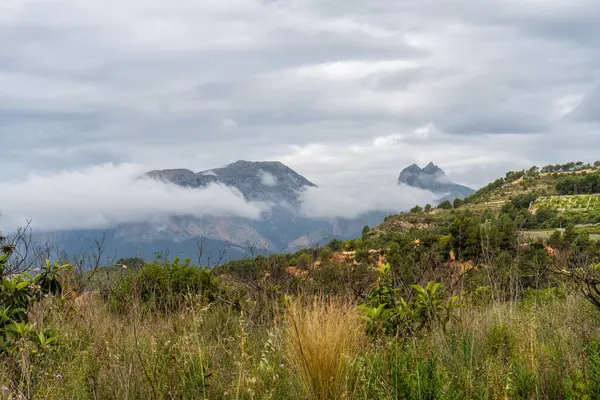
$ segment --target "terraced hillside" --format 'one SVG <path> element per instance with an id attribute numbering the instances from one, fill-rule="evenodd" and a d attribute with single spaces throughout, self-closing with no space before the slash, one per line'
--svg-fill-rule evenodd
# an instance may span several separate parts
<path id="1" fill-rule="evenodd" d="M 584 195 L 547 196 L 539 197 L 532 205 L 530 209 L 533 212 L 541 208 L 547 208 L 559 211 L 582 211 L 580 212 L 595 210 L 600 210 L 600 194 L 588 194 Z"/>
<path id="2" fill-rule="evenodd" d="M 488 210 L 499 215 L 505 206 L 511 208 L 511 203 L 517 202 L 521 215 L 519 221 L 527 220 L 522 229 L 552 229 L 556 227 L 564 227 L 570 223 L 580 225 L 600 223 L 600 193 L 572 195 L 560 195 L 561 182 L 574 179 L 585 176 L 592 177 L 600 172 L 600 163 L 596 163 L 593 167 L 589 165 L 570 170 L 568 168 L 577 168 L 575 163 L 571 163 L 575 166 L 547 166 L 541 171 L 535 167 L 521 171 L 512 171 L 462 200 L 456 200 L 452 203 L 446 202 L 436 208 L 425 210 L 417 207 L 411 211 L 388 217 L 385 222 L 373 230 L 371 236 L 382 236 L 399 232 L 436 226 L 452 216 L 453 211 L 458 209 L 480 215 Z M 577 191 L 585 187 L 578 185 Z"/>

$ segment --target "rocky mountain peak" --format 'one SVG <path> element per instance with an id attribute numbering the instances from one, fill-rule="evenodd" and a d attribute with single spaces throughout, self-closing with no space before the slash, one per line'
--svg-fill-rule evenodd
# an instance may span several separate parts
<path id="1" fill-rule="evenodd" d="M 420 168 L 418 165 L 414 164 L 402 170 L 398 178 L 398 184 L 403 184 L 440 194 L 445 194 L 444 199 L 464 198 L 475 191 L 470 188 L 454 183 L 447 178 L 445 172 L 438 166 L 431 162 L 424 168 Z"/>
<path id="2" fill-rule="evenodd" d="M 422 169 L 422 172 L 431 175 L 445 175 L 445 172 L 440 168 L 432 162 L 430 162 L 426 167 Z"/>
<path id="3" fill-rule="evenodd" d="M 287 202 L 291 204 L 297 204 L 299 192 L 308 187 L 315 187 L 316 185 L 284 164 L 278 161 L 253 161 L 239 160 L 224 166 L 195 173 L 186 169 L 155 170 L 147 173 L 147 177 L 164 181 L 187 187 L 196 188 L 205 187 L 213 183 L 225 185 L 238 189 L 247 200 L 258 201 Z"/>

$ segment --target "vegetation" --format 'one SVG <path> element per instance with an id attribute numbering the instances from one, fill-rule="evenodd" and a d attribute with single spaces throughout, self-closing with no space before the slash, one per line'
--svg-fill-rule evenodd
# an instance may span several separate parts
<path id="1" fill-rule="evenodd" d="M 186 260 L 160 258 L 147 264 L 138 259 L 121 260 L 114 266 L 78 271 L 68 259 L 42 263 L 42 269 L 8 274 L 8 265 L 18 265 L 19 251 L 3 237 L 0 244 L 1 304 L 0 393 L 3 398 L 78 399 L 488 399 L 595 399 L 600 389 L 600 243 L 593 240 L 595 226 L 577 226 L 574 220 L 594 214 L 577 206 L 560 207 L 551 203 L 564 172 L 557 174 L 535 168 L 512 173 L 465 200 L 391 216 L 380 227 L 364 228 L 362 237 L 344 242 L 334 239 L 324 248 L 302 250 L 293 254 L 276 254 L 229 262 L 211 271 Z M 537 237 L 526 236 L 523 231 L 547 229 L 548 235 Z M 575 163 L 566 174 L 589 167 Z M 561 230 L 547 228 L 566 221 Z"/>
<path id="2" fill-rule="evenodd" d="M 557 192 L 561 195 L 588 194 L 600 193 L 600 173 L 596 173 L 586 174 L 582 174 L 578 176 L 567 176 L 559 179 L 556 185 Z"/>

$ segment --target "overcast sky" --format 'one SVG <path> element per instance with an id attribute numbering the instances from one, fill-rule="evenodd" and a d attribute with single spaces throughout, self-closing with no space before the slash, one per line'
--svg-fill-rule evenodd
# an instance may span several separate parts
<path id="1" fill-rule="evenodd" d="M 348 184 L 377 185 L 394 180 L 406 164 L 436 162 L 457 182 L 479 187 L 508 170 L 577 159 L 591 161 L 600 158 L 600 88 L 600 8 L 595 0 L 402 0 L 177 0 L 0 0 L 0 181 L 24 182 L 28 176 L 68 175 L 64 171 L 93 171 L 89 166 L 126 163 L 153 168 L 183 167 L 198 171 L 241 159 L 282 161 L 320 186 Z"/>

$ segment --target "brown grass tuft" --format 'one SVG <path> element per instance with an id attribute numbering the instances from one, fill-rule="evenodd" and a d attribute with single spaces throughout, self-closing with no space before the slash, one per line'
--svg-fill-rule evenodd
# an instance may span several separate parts
<path id="1" fill-rule="evenodd" d="M 321 299 L 316 299 L 306 304 L 299 301 L 290 303 L 286 315 L 287 326 L 285 355 L 289 363 L 295 371 L 304 388 L 311 397 L 319 400 L 350 398 L 355 381 L 355 370 L 357 357 L 362 336 L 361 327 L 352 308 L 344 304 L 340 305 Z"/>

